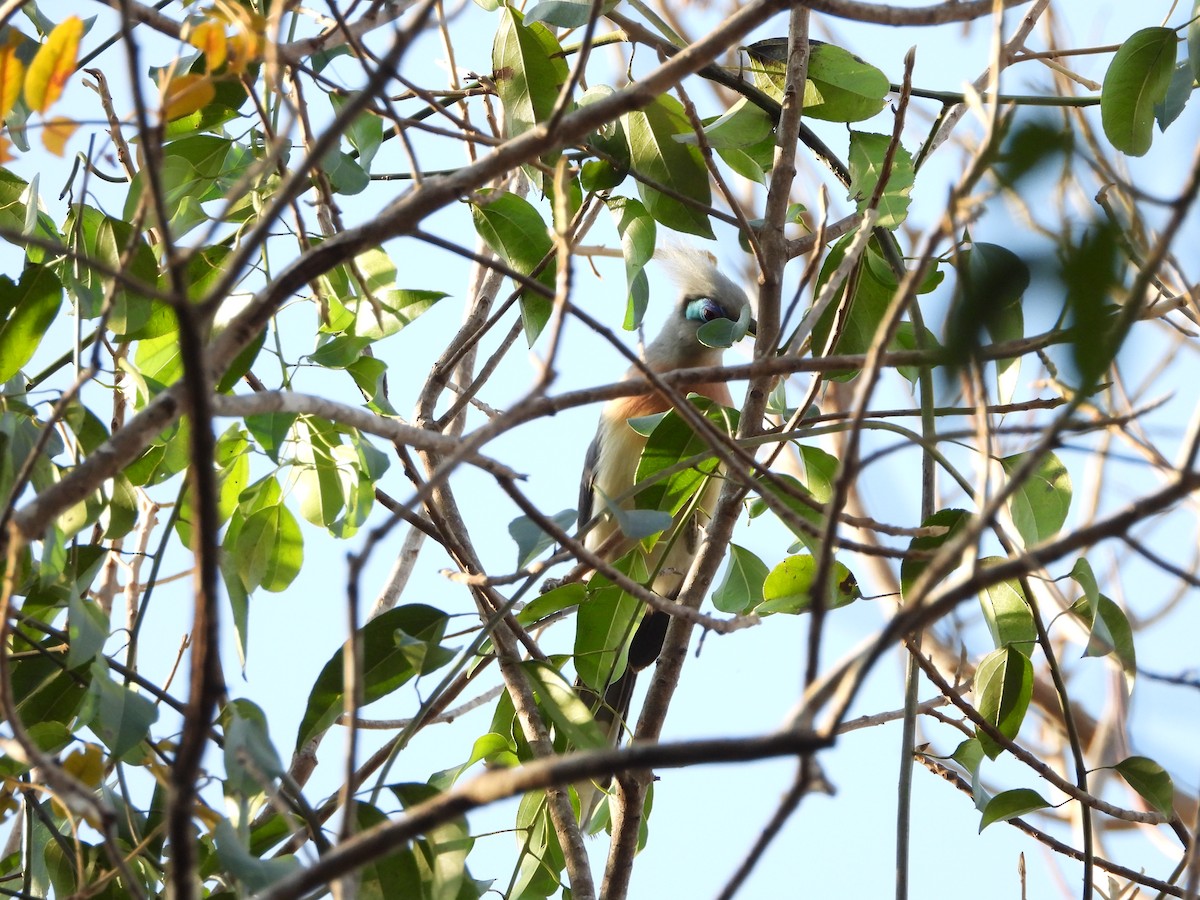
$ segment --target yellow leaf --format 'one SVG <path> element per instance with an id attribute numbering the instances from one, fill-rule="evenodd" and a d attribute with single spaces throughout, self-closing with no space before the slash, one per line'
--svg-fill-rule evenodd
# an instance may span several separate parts
<path id="1" fill-rule="evenodd" d="M 72 751 L 62 763 L 62 768 L 81 782 L 89 787 L 98 787 L 103 777 L 104 767 L 102 748 L 98 745 L 86 742 L 81 748 Z"/>
<path id="2" fill-rule="evenodd" d="M 191 114 L 202 108 L 215 98 L 215 88 L 210 77 L 206 75 L 186 74 L 172 78 L 168 83 L 164 92 L 163 107 L 163 117 L 165 121 L 171 121 Z"/>
<path id="3" fill-rule="evenodd" d="M 242 74 L 250 63 L 261 58 L 264 51 L 264 37 L 265 21 L 263 17 L 255 14 L 249 17 L 248 21 L 239 19 L 234 25 L 235 31 L 228 43 L 229 55 L 229 71 Z"/>
<path id="4" fill-rule="evenodd" d="M 223 25 L 215 21 L 207 20 L 192 29 L 187 42 L 205 54 L 207 72 L 213 72 L 225 63 L 227 52 L 226 48 L 227 40 Z"/>
<path id="5" fill-rule="evenodd" d="M 83 22 L 76 16 L 71 16 L 55 27 L 38 51 L 29 67 L 25 80 L 25 97 L 31 109 L 43 113 L 61 96 L 66 82 L 75 69 L 78 50 L 83 31 Z"/>
<path id="6" fill-rule="evenodd" d="M 42 137 L 42 141 L 45 148 L 55 155 L 60 157 L 64 156 L 65 145 L 81 125 L 77 121 L 65 117 L 57 116 L 45 122 Z"/>
<path id="7" fill-rule="evenodd" d="M 25 71 L 24 65 L 15 53 L 20 42 L 20 37 L 17 32 L 11 31 L 9 41 L 0 50 L 0 119 L 5 118 L 12 109 L 20 93 Z"/>

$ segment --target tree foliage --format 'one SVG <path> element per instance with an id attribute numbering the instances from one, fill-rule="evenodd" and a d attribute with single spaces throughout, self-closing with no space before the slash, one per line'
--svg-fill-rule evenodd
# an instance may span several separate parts
<path id="1" fill-rule="evenodd" d="M 1155 729 L 1125 718 L 1133 692 L 1193 691 L 1200 433 L 1194 245 L 1200 156 L 1184 157 L 1200 54 L 1199 3 L 1087 47 L 1061 36 L 1056 3 L 943 2 L 918 9 L 857 2 L 686 4 L 669 0 L 328 3 L 328 12 L 263 0 L 147 4 L 115 0 L 85 19 L 46 2 L 6 6 L 0 40 L 0 235 L 0 499 L 1 892 L 28 897 L 340 896 L 450 898 L 637 897 L 638 850 L 674 840 L 655 826 L 653 771 L 728 763 L 704 802 L 714 831 L 748 761 L 783 757 L 794 773 L 764 834 L 724 830 L 731 896 L 768 854 L 776 825 L 801 819 L 850 729 L 903 719 L 903 736 L 879 728 L 866 765 L 897 768 L 898 801 L 880 802 L 894 826 L 898 897 L 908 896 L 912 845 L 936 841 L 911 797 L 914 784 L 1046 848 L 1080 894 L 1195 896 L 1197 820 L 1194 739 L 1158 761 Z M 677 599 L 656 596 L 642 553 L 596 560 L 558 497 L 587 444 L 573 411 L 652 389 L 672 410 L 628 423 L 646 437 L 634 503 L 616 523 L 631 543 L 682 540 L 673 523 L 718 484 L 710 525 Z M 679 240 L 702 244 L 752 290 L 758 319 L 752 351 L 721 371 L 647 372 L 625 338 L 668 308 L 654 274 L 654 250 Z M 614 748 L 590 698 L 626 669 L 634 633 L 648 606 L 671 613 L 666 641 L 625 744 Z M 787 659 L 746 659 L 757 674 L 695 717 L 669 716 L 707 657 L 689 652 L 702 633 L 731 646 L 767 634 Z M 749 735 L 730 734 L 718 712 L 728 704 L 792 711 Z M 992 47 L 981 73 L 939 57 L 952 34 Z M 740 410 L 686 396 L 714 378 L 746 385 Z M 871 688 L 868 676 L 902 654 L 908 687 Z M 746 320 L 705 325 L 703 341 L 726 347 L 748 331 Z M 589 781 L 609 791 L 597 817 L 580 821 L 580 795 Z M 313 594 L 326 618 L 305 624 L 287 603 Z"/>

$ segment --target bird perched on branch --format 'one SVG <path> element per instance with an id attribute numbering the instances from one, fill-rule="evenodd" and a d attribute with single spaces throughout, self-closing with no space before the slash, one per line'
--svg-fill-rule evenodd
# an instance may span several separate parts
<path id="1" fill-rule="evenodd" d="M 585 535 L 584 545 L 606 561 L 614 563 L 638 547 L 650 589 L 664 598 L 675 599 L 697 550 L 718 493 L 719 480 L 709 477 L 693 501 L 683 505 L 652 547 L 621 530 L 636 506 L 635 480 L 639 462 L 647 440 L 629 421 L 671 410 L 672 402 L 655 392 L 614 399 L 603 408 L 596 435 L 586 454 L 578 510 L 580 528 L 596 516 L 601 517 Z M 713 255 L 694 249 L 672 248 L 657 253 L 680 290 L 680 296 L 660 333 L 645 349 L 645 364 L 655 372 L 721 365 L 724 349 L 754 329 L 746 293 L 718 269 Z M 661 651 L 670 617 L 665 612 L 637 609 L 634 616 L 614 629 L 628 638 L 626 666 L 618 663 L 599 675 L 594 672 L 580 692 L 614 745 L 618 743 L 622 732 L 632 730 L 626 722 L 636 674 L 654 662 Z M 719 380 L 688 386 L 687 391 L 707 397 L 724 408 L 733 404 L 726 382 Z M 577 786 L 581 804 L 581 822 L 586 823 L 604 795 L 599 785 Z M 626 378 L 642 377 L 636 366 L 629 369 Z"/>

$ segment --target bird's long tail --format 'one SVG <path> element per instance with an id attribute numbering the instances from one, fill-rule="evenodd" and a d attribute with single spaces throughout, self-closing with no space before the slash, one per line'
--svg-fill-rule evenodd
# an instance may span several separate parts
<path id="1" fill-rule="evenodd" d="M 576 689 L 582 700 L 592 708 L 595 721 L 606 733 L 610 746 L 619 746 L 624 732 L 632 730 L 628 723 L 629 710 L 638 673 L 655 662 L 662 650 L 670 616 L 660 611 L 649 610 L 639 625 L 630 644 L 627 667 L 624 673 L 607 687 L 602 698 L 577 682 Z M 575 785 L 580 802 L 580 823 L 586 828 L 606 795 L 611 779 L 604 779 Z"/>

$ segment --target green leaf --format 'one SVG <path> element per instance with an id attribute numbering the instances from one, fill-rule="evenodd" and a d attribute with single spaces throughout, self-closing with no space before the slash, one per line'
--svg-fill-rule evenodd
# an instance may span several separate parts
<path id="1" fill-rule="evenodd" d="M 27 265 L 16 285 L 6 277 L 0 275 L 0 308 L 11 310 L 0 327 L 0 383 L 8 381 L 30 360 L 40 345 L 50 325 L 58 314 L 62 300 L 62 285 L 58 278 L 49 268 L 39 265 Z"/>
<path id="2" fill-rule="evenodd" d="M 40 209 L 40 201 L 36 188 L 37 176 L 31 185 L 8 170 L 0 167 L 0 225 L 14 233 L 31 234 L 48 241 L 62 244 L 62 238 L 50 216 Z M 25 258 L 32 263 L 42 263 L 46 259 L 47 251 L 31 243 L 24 247 Z M 19 145 L 24 129 L 15 127 L 14 116 L 10 113 L 6 135 Z M 30 41 L 29 46 L 34 50 L 36 46 Z M 27 146 L 20 149 L 28 150 Z"/>
<path id="3" fill-rule="evenodd" d="M 346 139 L 358 152 L 358 164 L 365 170 L 369 172 L 374 158 L 383 140 L 383 123 L 381 117 L 368 110 L 357 115 L 350 123 L 345 132 Z M 354 99 L 356 95 L 340 95 L 329 92 L 328 97 L 335 113 L 340 112 L 346 103 Z"/>
<path id="4" fill-rule="evenodd" d="M 528 201 L 513 194 L 480 191 L 475 193 L 479 201 L 472 204 L 472 216 L 478 234 L 512 269 L 528 277 L 552 252 L 553 243 L 542 217 Z M 521 309 L 527 340 L 532 345 L 548 320 L 552 309 L 552 301 L 545 296 L 523 289 L 520 294 Z M 538 281 L 553 292 L 555 282 L 555 262 L 551 258 L 537 277 Z"/>
<path id="5" fill-rule="evenodd" d="M 586 585 L 581 580 L 562 584 L 537 596 L 523 607 L 516 615 L 517 621 L 526 627 L 530 627 L 563 610 L 577 606 L 583 601 L 587 591 Z"/>
<path id="6" fill-rule="evenodd" d="M 235 514 L 222 545 L 233 564 L 246 591 L 251 593 L 260 586 L 271 592 L 283 591 L 299 573 L 303 557 L 303 538 L 295 518 L 283 503 L 278 503 L 258 510 L 242 518 L 243 514 Z"/>
<path id="7" fill-rule="evenodd" d="M 1027 710 L 1032 695 L 1033 669 L 1030 659 L 1010 645 L 992 652 L 985 657 L 976 668 L 974 689 L 976 710 L 1008 739 L 1015 739 Z M 994 760 L 1004 748 L 981 729 L 977 729 L 976 735 L 988 757 Z"/>
<path id="8" fill-rule="evenodd" d="M 747 335 L 752 321 L 749 306 L 743 306 L 736 321 L 722 317 L 702 324 L 697 330 L 696 339 L 703 345 L 718 349 L 727 349 Z"/>
<path id="9" fill-rule="evenodd" d="M 605 510 L 612 516 L 622 534 L 634 540 L 642 540 L 664 532 L 672 526 L 673 522 L 672 514 L 658 510 L 626 509 L 618 504 L 606 502 Z"/>
<path id="10" fill-rule="evenodd" d="M 69 244 L 72 250 L 115 271 L 121 271 L 128 279 L 152 289 L 160 284 L 159 266 L 153 251 L 143 236 L 136 233 L 130 224 L 111 217 L 89 206 L 72 207 L 64 228 L 70 236 Z M 124 279 L 113 286 L 113 279 L 85 263 L 71 270 L 68 283 L 82 316 L 93 319 L 103 312 L 106 293 L 112 289 L 112 299 L 107 324 L 120 338 L 128 339 L 156 337 L 174 329 L 176 320 L 168 305 L 154 300 L 134 289 Z"/>
<path id="11" fill-rule="evenodd" d="M 1048 452 L 1040 460 L 1025 482 L 1019 486 L 1009 499 L 1009 508 L 1014 523 L 1026 546 L 1031 547 L 1056 535 L 1066 520 L 1072 495 L 1072 487 L 1068 471 L 1055 454 Z M 1001 459 L 1001 464 L 1010 476 L 1025 460 L 1028 454 L 1018 454 Z"/>
<path id="12" fill-rule="evenodd" d="M 70 617 L 69 622 L 69 647 L 67 659 L 67 667 L 73 669 L 85 663 L 89 663 L 101 652 L 108 637 L 109 629 L 108 618 L 97 602 L 90 601 L 81 596 L 73 594 L 69 602 Z"/>
<path id="13" fill-rule="evenodd" d="M 389 289 L 379 291 L 374 294 L 378 306 L 373 305 L 368 297 L 355 297 L 348 307 L 356 313 L 356 320 L 352 328 L 352 333 L 361 337 L 377 340 L 396 334 L 414 321 L 437 302 L 450 295 L 443 292 L 429 290 Z"/>
<path id="14" fill-rule="evenodd" d="M 984 331 L 997 343 L 1018 339 L 1024 336 L 1022 299 L 1030 283 L 1030 270 L 1018 255 L 999 245 L 974 241 L 971 246 L 952 259 L 958 267 L 958 288 L 947 319 L 945 343 L 953 361 L 959 365 L 978 357 Z M 997 378 L 1001 385 L 1001 396 L 1006 402 L 1010 397 L 1020 366 L 1020 357 L 996 361 Z"/>
<path id="15" fill-rule="evenodd" d="M 1013 579 L 990 585 L 981 591 L 979 598 L 984 617 L 992 636 L 996 648 L 1012 647 L 1027 656 L 1031 656 L 1037 641 L 1037 632 L 1032 610 L 1018 580 Z M 1000 562 L 998 558 L 980 559 L 980 566 L 984 567 Z"/>
<path id="16" fill-rule="evenodd" d="M 1114 223 L 1107 221 L 1091 227 L 1063 249 L 1059 279 L 1063 287 L 1071 326 L 1071 341 L 1072 357 L 1080 378 L 1082 390 L 1089 391 L 1107 370 L 1119 350 L 1121 334 L 1115 328 L 1116 307 L 1110 298 L 1121 281 L 1121 274 L 1126 264 L 1123 238 Z"/>
<path id="17" fill-rule="evenodd" d="M 1136 653 L 1132 628 L 1123 610 L 1112 600 L 1104 594 L 1097 594 L 1094 601 L 1086 594 L 1073 603 L 1069 611 L 1089 627 L 1089 639 L 1083 655 L 1087 657 L 1099 657 L 1112 654 L 1120 666 L 1125 677 L 1128 690 L 1132 691 L 1137 672 Z"/>
<path id="18" fill-rule="evenodd" d="M 255 797 L 271 790 L 275 780 L 285 773 L 285 769 L 270 739 L 266 717 L 261 708 L 247 699 L 236 699 L 227 704 L 222 714 L 225 741 L 223 750 L 226 774 L 225 788 L 227 794 Z"/>
<path id="19" fill-rule="evenodd" d="M 760 615 L 775 613 L 801 614 L 812 609 L 812 595 L 813 581 L 816 574 L 816 560 L 810 554 L 798 554 L 787 557 L 768 574 L 762 588 L 763 602 L 753 610 Z M 848 605 L 862 596 L 855 577 L 842 563 L 834 560 L 829 573 L 824 609 L 828 611 Z"/>
<path id="20" fill-rule="evenodd" d="M 943 509 L 934 513 L 921 523 L 923 529 L 938 529 L 939 533 L 913 538 L 908 545 L 909 555 L 901 562 L 901 593 L 905 604 L 911 600 L 910 592 L 921 575 L 929 565 L 929 559 L 914 557 L 914 553 L 932 555 L 944 544 L 953 539 L 958 532 L 967 525 L 970 517 L 966 511 L 958 509 Z"/>
<path id="21" fill-rule="evenodd" d="M 838 122 L 853 122 L 870 118 L 882 110 L 891 85 L 884 73 L 836 45 L 811 42 L 802 113 L 807 117 Z M 785 90 L 788 41 L 783 38 L 768 38 L 745 47 L 751 61 L 749 66 L 754 84 L 777 101 L 782 102 Z"/>
<path id="22" fill-rule="evenodd" d="M 321 159 L 321 167 L 334 193 L 348 196 L 358 194 L 365 190 L 370 185 L 370 176 L 354 159 L 339 149 L 333 148 Z"/>
<path id="23" fill-rule="evenodd" d="M 526 24 L 539 21 L 562 28 L 571 29 L 582 27 L 591 19 L 592 0 L 540 0 L 525 16 Z M 604 15 L 619 4 L 619 0 L 608 0 L 601 5 L 600 16 Z"/>
<path id="24" fill-rule="evenodd" d="M 1172 778 L 1160 765 L 1153 760 L 1142 756 L 1131 756 L 1121 761 L 1113 767 L 1137 793 L 1159 812 L 1169 818 L 1174 815 L 1174 790 Z"/>
<path id="25" fill-rule="evenodd" d="M 970 738 L 961 742 L 951 756 L 971 776 L 972 793 L 974 804 L 981 813 L 992 797 L 983 786 L 981 776 L 982 762 L 985 757 L 983 747 L 977 738 Z"/>
<path id="26" fill-rule="evenodd" d="M 429 780 L 430 785 L 440 791 L 449 790 L 462 774 L 478 761 L 486 761 L 488 768 L 508 768 L 521 764 L 514 751 L 512 740 L 503 735 L 489 731 L 474 741 L 471 755 L 466 762 L 432 775 Z"/>
<path id="27" fill-rule="evenodd" d="M 608 585 L 589 590 L 586 599 L 580 603 L 576 619 L 576 634 L 573 652 L 576 671 L 580 681 L 600 694 L 625 672 L 627 647 L 642 613 L 642 603 L 616 586 Z"/>
<path id="28" fill-rule="evenodd" d="M 1171 82 L 1176 56 L 1176 32 L 1167 27 L 1150 27 L 1135 32 L 1118 49 L 1104 77 L 1101 92 L 1101 115 L 1104 132 L 1115 148 L 1131 156 L 1142 156 L 1150 149 L 1155 107 L 1165 99 Z"/>
<path id="29" fill-rule="evenodd" d="M 649 283 L 644 268 L 654 254 L 656 238 L 656 224 L 641 202 L 631 198 L 613 197 L 607 201 L 607 206 L 614 216 L 621 243 L 629 292 L 624 325 L 627 330 L 634 330 L 641 324 L 649 299 Z"/>
<path id="30" fill-rule="evenodd" d="M 1190 64 L 1186 61 L 1176 65 L 1173 71 L 1171 81 L 1164 98 L 1155 108 L 1155 118 L 1160 131 L 1164 131 L 1179 117 L 1191 95 L 1193 89 L 1194 77 Z"/>
<path id="31" fill-rule="evenodd" d="M 674 230 L 709 238 L 714 237 L 706 209 L 711 206 L 711 191 L 708 171 L 698 150 L 679 141 L 676 136 L 691 132 L 692 127 L 681 103 L 669 95 L 658 96 L 643 109 L 629 112 L 622 120 L 629 147 L 632 168 L 643 178 L 670 189 L 674 194 L 695 201 L 694 206 L 638 180 L 639 194 L 648 213 L 658 222 Z"/>
<path id="32" fill-rule="evenodd" d="M 827 43 L 818 43 L 811 47 L 803 109 L 805 117 L 837 122 L 856 122 L 871 118 L 883 109 L 890 87 L 887 76 L 879 69 L 867 63 L 840 47 Z"/>
<path id="33" fill-rule="evenodd" d="M 560 673 L 540 660 L 529 660 L 522 664 L 533 683 L 536 694 L 548 716 L 573 747 L 579 749 L 598 749 L 609 745 L 605 732 L 595 721 L 592 713 Z"/>
<path id="34" fill-rule="evenodd" d="M 863 213 L 869 206 L 879 180 L 883 175 L 887 152 L 892 139 L 889 135 L 852 131 L 850 136 L 849 165 L 851 177 L 849 197 L 856 200 L 858 212 Z M 887 181 L 878 203 L 878 226 L 893 230 L 905 221 L 910 201 L 909 195 L 915 183 L 915 171 L 911 154 L 901 145 L 896 147 Z"/>
<path id="35" fill-rule="evenodd" d="M 639 460 L 635 476 L 635 486 L 693 457 L 700 457 L 692 466 L 638 489 L 635 500 L 639 510 L 661 510 L 672 516 L 678 514 L 718 468 L 718 460 L 711 453 L 708 442 L 696 433 L 677 411 L 671 410 L 657 423 L 647 439 Z M 704 397 L 692 397 L 691 402 L 719 431 L 729 435 L 735 433 L 738 425 L 738 413 Z"/>
<path id="36" fill-rule="evenodd" d="M 158 718 L 158 708 L 153 702 L 111 679 L 105 661 L 95 660 L 91 667 L 91 683 L 85 707 L 80 713 L 80 721 L 86 723 L 108 748 L 112 756 L 119 760 L 148 737 L 150 727 Z"/>
<path id="37" fill-rule="evenodd" d="M 1193 4 L 1187 31 L 1187 40 L 1188 60 L 1194 79 L 1200 81 L 1200 0 L 1196 0 Z"/>
<path id="38" fill-rule="evenodd" d="M 389 853 L 373 858 L 372 862 L 361 869 L 357 892 L 358 900 L 387 900 L 392 897 L 424 897 L 422 878 L 414 847 L 409 844 L 395 848 Z M 388 821 L 388 817 L 377 808 L 360 800 L 355 803 L 355 812 L 358 829 L 363 831 Z"/>
<path id="39" fill-rule="evenodd" d="M 243 844 L 237 832 L 227 819 L 222 818 L 218 822 L 213 833 L 217 859 L 224 868 L 242 883 L 247 890 L 253 892 L 261 891 L 300 868 L 300 862 L 291 854 L 263 859 L 251 853 Z"/>
<path id="40" fill-rule="evenodd" d="M 447 617 L 442 611 L 424 605 L 404 605 L 385 612 L 368 623 L 359 631 L 362 693 L 364 703 L 368 704 L 394 691 L 413 678 L 437 670 L 455 657 L 453 651 L 439 645 L 445 631 Z M 300 751 L 313 737 L 329 728 L 343 711 L 345 702 L 343 687 L 343 646 L 339 648 L 323 668 L 312 688 L 296 740 L 296 752 Z"/>
<path id="41" fill-rule="evenodd" d="M 508 137 L 520 135 L 546 120 L 552 112 L 562 84 L 567 80 L 569 70 L 561 47 L 551 31 L 538 22 L 522 21 L 521 13 L 506 6 L 500 13 L 500 24 L 496 32 L 492 51 L 493 79 L 504 110 L 505 127 Z M 550 163 L 559 155 L 555 152 L 545 160 Z"/>
<path id="42" fill-rule="evenodd" d="M 517 544 L 518 552 L 517 568 L 524 568 L 544 551 L 555 543 L 555 539 L 527 516 L 520 516 L 510 522 L 508 528 L 509 534 Z M 571 509 L 559 512 L 550 518 L 563 530 L 570 529 L 576 519 L 576 511 Z"/>
<path id="43" fill-rule="evenodd" d="M 1020 788 L 1002 792 L 994 796 L 984 808 L 979 828 L 980 832 L 990 824 L 1008 820 L 1051 806 L 1038 792 L 1031 789 Z"/>
<path id="44" fill-rule="evenodd" d="M 764 562 L 750 551 L 732 542 L 729 546 L 729 557 L 724 576 L 712 595 L 712 601 L 716 609 L 727 613 L 742 614 L 752 609 L 764 599 L 764 585 L 770 571 Z"/>
<path id="45" fill-rule="evenodd" d="M 415 843 L 415 857 L 420 873 L 423 891 L 420 896 L 436 900 L 477 900 L 479 893 L 465 865 L 466 858 L 474 843 L 465 819 L 461 816 L 439 823 L 428 830 Z M 410 784 L 390 785 L 392 791 L 406 809 L 433 800 L 440 793 L 428 784 Z M 387 897 L 396 896 L 396 891 L 388 890 Z"/>

